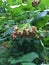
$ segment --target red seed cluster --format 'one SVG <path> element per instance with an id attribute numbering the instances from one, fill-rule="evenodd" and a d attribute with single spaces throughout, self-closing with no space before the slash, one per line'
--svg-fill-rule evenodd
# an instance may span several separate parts
<path id="1" fill-rule="evenodd" d="M 12 34 L 12 38 L 15 39 L 17 36 L 18 34 L 19 36 L 25 38 L 23 37 L 28 37 L 37 36 L 37 28 L 34 26 L 31 27 L 31 29 L 24 29 L 21 31 L 20 32 L 18 28 L 15 24 L 14 29 L 14 30 Z"/>

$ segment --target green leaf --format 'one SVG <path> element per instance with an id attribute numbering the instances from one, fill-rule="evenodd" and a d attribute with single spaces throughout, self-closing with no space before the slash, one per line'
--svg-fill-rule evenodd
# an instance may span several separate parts
<path id="1" fill-rule="evenodd" d="M 44 42 L 43 44 L 42 40 L 40 40 L 42 46 L 44 47 Z"/>
<path id="2" fill-rule="evenodd" d="M 45 17 L 47 14 L 47 12 L 45 11 L 41 12 L 36 16 L 36 19 Z"/>
<path id="3" fill-rule="evenodd" d="M 13 31 L 13 26 L 10 26 L 12 27 L 8 27 L 10 28 L 5 31 L 3 36 L 5 37 L 6 36 L 12 33 Z"/>
<path id="4" fill-rule="evenodd" d="M 0 37 L 0 42 L 2 42 L 6 40 L 7 38 L 8 37 L 4 38 Z"/>
<path id="5" fill-rule="evenodd" d="M 29 53 L 25 55 L 24 55 L 21 57 L 20 57 L 17 59 L 10 60 L 10 58 L 8 62 L 11 62 L 9 63 L 14 64 L 20 62 L 29 62 L 30 63 L 31 62 L 39 56 L 34 52 L 30 52 L 32 53 Z"/>

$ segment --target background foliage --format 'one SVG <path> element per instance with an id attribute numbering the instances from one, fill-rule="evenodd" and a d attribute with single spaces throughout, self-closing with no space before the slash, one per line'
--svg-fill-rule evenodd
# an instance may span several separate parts
<path id="1" fill-rule="evenodd" d="M 34 1 L 33 0 L 29 1 L 31 0 L 25 0 L 23 4 L 22 1 L 23 0 L 6 0 L 5 2 L 1 0 L 0 1 L 0 65 L 39 65 L 43 63 L 49 63 L 49 1 L 47 0 L 41 0 L 40 3 L 34 6 L 33 2 L 34 4 Z M 25 29 L 30 29 L 31 31 L 32 26 L 35 26 L 37 29 L 37 36 L 38 34 L 37 38 L 35 35 L 30 37 L 31 36 L 27 37 L 23 38 L 19 35 L 17 35 L 17 36 L 14 40 L 13 37 L 10 35 L 13 34 L 14 30 L 14 26 L 17 26 L 19 29 L 19 31 L 23 31 Z M 31 33 L 29 34 L 31 35 Z"/>

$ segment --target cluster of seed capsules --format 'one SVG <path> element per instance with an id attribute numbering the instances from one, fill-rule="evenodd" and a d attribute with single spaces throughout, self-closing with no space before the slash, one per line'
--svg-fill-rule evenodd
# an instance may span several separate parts
<path id="1" fill-rule="evenodd" d="M 24 28 L 21 32 L 20 29 L 15 25 L 13 28 L 14 30 L 12 34 L 11 35 L 12 38 L 15 39 L 18 37 L 16 36 L 20 36 L 22 38 L 30 37 L 31 38 L 35 37 L 39 38 L 39 36 L 37 32 L 37 27 L 33 26 L 32 25 L 30 29 L 28 28 L 29 29 Z M 10 47 L 5 43 L 7 42 L 3 42 L 3 47 L 9 48 L 10 50 Z"/>
<path id="2" fill-rule="evenodd" d="M 14 40 L 17 36 L 17 35 L 23 38 L 28 37 L 33 37 L 34 36 L 39 37 L 37 34 L 37 28 L 34 26 L 31 27 L 31 29 L 27 29 L 25 28 L 21 31 L 19 31 L 19 29 L 15 24 L 14 29 L 14 30 L 12 34 L 11 35 Z"/>
<path id="3" fill-rule="evenodd" d="M 32 2 L 32 6 L 34 7 L 38 5 L 39 4 L 41 0 L 34 0 L 34 2 Z"/>

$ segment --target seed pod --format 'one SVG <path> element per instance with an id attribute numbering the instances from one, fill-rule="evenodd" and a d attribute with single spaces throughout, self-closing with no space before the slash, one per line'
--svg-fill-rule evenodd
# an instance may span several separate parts
<path id="1" fill-rule="evenodd" d="M 25 35 L 22 30 L 21 32 L 19 32 L 20 37 L 24 38 L 25 36 Z"/>
<path id="2" fill-rule="evenodd" d="M 36 2 L 32 2 L 32 6 L 34 7 L 38 4 Z"/>
<path id="3" fill-rule="evenodd" d="M 22 37 L 23 33 L 22 31 L 18 33 L 20 37 Z"/>
<path id="4" fill-rule="evenodd" d="M 37 32 L 37 28 L 34 26 L 32 26 L 32 30 L 34 34 L 35 33 Z"/>
<path id="5" fill-rule="evenodd" d="M 27 30 L 25 29 L 23 29 L 23 34 L 25 38 L 27 35 Z"/>
<path id="6" fill-rule="evenodd" d="M 37 1 L 32 2 L 32 6 L 34 7 L 38 5 L 40 2 L 40 0 L 35 0 Z"/>
<path id="7" fill-rule="evenodd" d="M 29 37 L 33 37 L 31 36 L 33 35 L 32 30 L 28 30 L 29 34 Z"/>
<path id="8" fill-rule="evenodd" d="M 18 35 L 21 36 L 21 32 L 18 32 Z"/>
<path id="9" fill-rule="evenodd" d="M 23 32 L 26 32 L 26 29 L 24 27 Z"/>
<path id="10" fill-rule="evenodd" d="M 29 31 L 28 33 L 29 29 L 26 29 L 26 35 L 28 38 L 29 35 Z"/>
<path id="11" fill-rule="evenodd" d="M 14 31 L 18 31 L 18 28 L 15 24 L 14 29 Z"/>
<path id="12" fill-rule="evenodd" d="M 11 35 L 14 40 L 16 37 L 16 36 L 17 35 L 13 34 Z"/>

